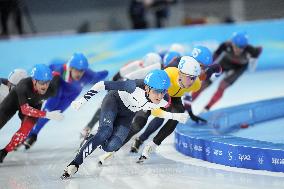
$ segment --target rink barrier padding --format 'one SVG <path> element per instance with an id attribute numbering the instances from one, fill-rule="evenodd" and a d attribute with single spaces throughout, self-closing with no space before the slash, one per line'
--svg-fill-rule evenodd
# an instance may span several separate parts
<path id="1" fill-rule="evenodd" d="M 200 115 L 204 117 L 208 120 L 208 123 L 204 125 L 198 125 L 191 121 L 184 125 L 179 124 L 175 131 L 175 146 L 176 150 L 185 155 L 210 162 L 233 167 L 245 168 L 257 170 L 266 170 L 276 172 L 284 172 L 284 144 L 256 140 L 238 137 L 230 135 L 230 133 L 237 131 L 244 125 L 248 125 L 252 126 L 255 124 L 284 117 L 284 98 L 277 98 L 221 109 Z"/>
<path id="2" fill-rule="evenodd" d="M 138 30 L 124 31 L 101 32 L 82 34 L 42 36 L 34 37 L 20 38 L 9 40 L 0 40 L 1 61 L 6 63 L 0 64 L 0 77 L 7 77 L 10 72 L 16 68 L 20 68 L 28 70 L 32 68 L 35 64 L 42 63 L 48 64 L 57 59 L 68 60 L 74 52 L 80 52 L 85 54 L 90 64 L 90 68 L 97 70 L 106 69 L 110 72 L 110 76 L 116 73 L 122 66 L 130 61 L 141 59 L 146 53 L 154 51 L 159 52 L 168 49 L 172 43 L 180 43 L 185 45 L 187 54 L 191 51 L 194 45 L 205 45 L 213 52 L 221 43 L 228 40 L 235 31 L 246 31 L 249 36 L 249 43 L 255 46 L 262 46 L 264 49 L 258 61 L 257 70 L 283 69 L 284 51 L 284 39 L 283 35 L 284 27 L 284 19 L 274 19 L 272 20 L 262 20 L 230 24 L 215 24 L 175 27 L 159 29 Z M 263 35 L 266 33 L 271 35 Z"/>

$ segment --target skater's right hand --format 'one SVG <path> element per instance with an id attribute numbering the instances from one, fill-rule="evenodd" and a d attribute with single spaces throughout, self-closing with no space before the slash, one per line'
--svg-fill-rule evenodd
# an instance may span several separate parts
<path id="1" fill-rule="evenodd" d="M 82 99 L 72 101 L 71 106 L 73 109 L 78 110 L 82 107 L 80 106 L 82 106 L 85 104 L 86 100 L 84 98 L 80 98 Z"/>
<path id="2" fill-rule="evenodd" d="M 46 114 L 45 118 L 52 120 L 60 121 L 63 120 L 64 116 L 63 115 L 60 111 L 61 110 L 54 110 L 56 111 L 46 112 Z"/>

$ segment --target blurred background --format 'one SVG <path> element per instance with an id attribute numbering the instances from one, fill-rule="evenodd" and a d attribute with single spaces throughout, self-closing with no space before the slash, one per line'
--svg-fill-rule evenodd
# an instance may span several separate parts
<path id="1" fill-rule="evenodd" d="M 257 2 L 253 0 L 157 0 L 106 0 L 102 1 L 88 0 L 75 1 L 71 0 L 0 0 L 1 18 L 1 36 L 6 37 L 10 35 L 26 34 L 24 35 L 37 34 L 58 33 L 87 32 L 125 30 L 129 30 L 135 28 L 146 28 L 169 27 L 198 24 L 228 23 L 267 19 L 272 19 L 283 18 L 284 14 L 284 0 L 258 0 Z"/>
<path id="2" fill-rule="evenodd" d="M 3 62 L 7 63 L 0 66 L 1 70 L 0 76 L 5 78 L 11 70 L 20 66 L 25 69 L 30 69 L 34 64 L 43 63 L 47 64 L 58 58 L 67 60 L 74 52 L 82 52 L 88 57 L 92 67 L 108 69 L 112 75 L 124 64 L 129 61 L 140 58 L 150 51 L 160 52 L 167 49 L 173 43 L 181 43 L 189 53 L 193 45 L 204 45 L 214 52 L 220 43 L 230 39 L 234 31 L 247 31 L 249 38 L 249 44 L 263 46 L 264 51 L 259 61 L 257 69 L 268 68 L 284 68 L 283 60 L 284 38 L 284 0 L 259 0 L 258 2 L 251 0 L 158 0 L 107 0 L 103 1 L 85 0 L 80 1 L 68 0 L 0 0 L 1 31 L 0 36 L 0 51 Z"/>

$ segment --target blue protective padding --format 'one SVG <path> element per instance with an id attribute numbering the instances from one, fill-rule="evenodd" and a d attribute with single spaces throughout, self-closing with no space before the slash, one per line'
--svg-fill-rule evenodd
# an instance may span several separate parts
<path id="1" fill-rule="evenodd" d="M 175 146 L 178 151 L 188 156 L 219 164 L 236 167 L 260 170 L 265 170 L 277 172 L 284 172 L 284 144 L 268 142 L 238 137 L 230 135 L 231 132 L 239 130 L 242 124 L 249 124 L 250 126 L 254 124 L 278 118 L 284 117 L 284 98 L 276 98 L 237 106 L 218 110 L 206 113 L 201 115 L 209 120 L 208 124 L 204 125 L 197 125 L 191 121 L 186 125 L 179 124 L 175 132 Z"/>

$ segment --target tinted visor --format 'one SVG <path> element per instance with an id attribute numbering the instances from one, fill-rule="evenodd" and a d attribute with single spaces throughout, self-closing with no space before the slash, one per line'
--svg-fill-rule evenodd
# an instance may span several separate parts
<path id="1" fill-rule="evenodd" d="M 50 81 L 38 81 L 37 79 L 37 83 L 41 85 L 45 85 L 50 83 Z"/>
<path id="2" fill-rule="evenodd" d="M 165 89 L 156 89 L 150 88 L 155 92 L 153 93 L 160 94 L 166 94 L 167 92 L 167 90 Z"/>
<path id="3" fill-rule="evenodd" d="M 186 77 L 187 80 L 191 80 L 192 81 L 196 80 L 197 76 L 185 74 L 185 73 L 180 72 L 183 77 Z"/>

